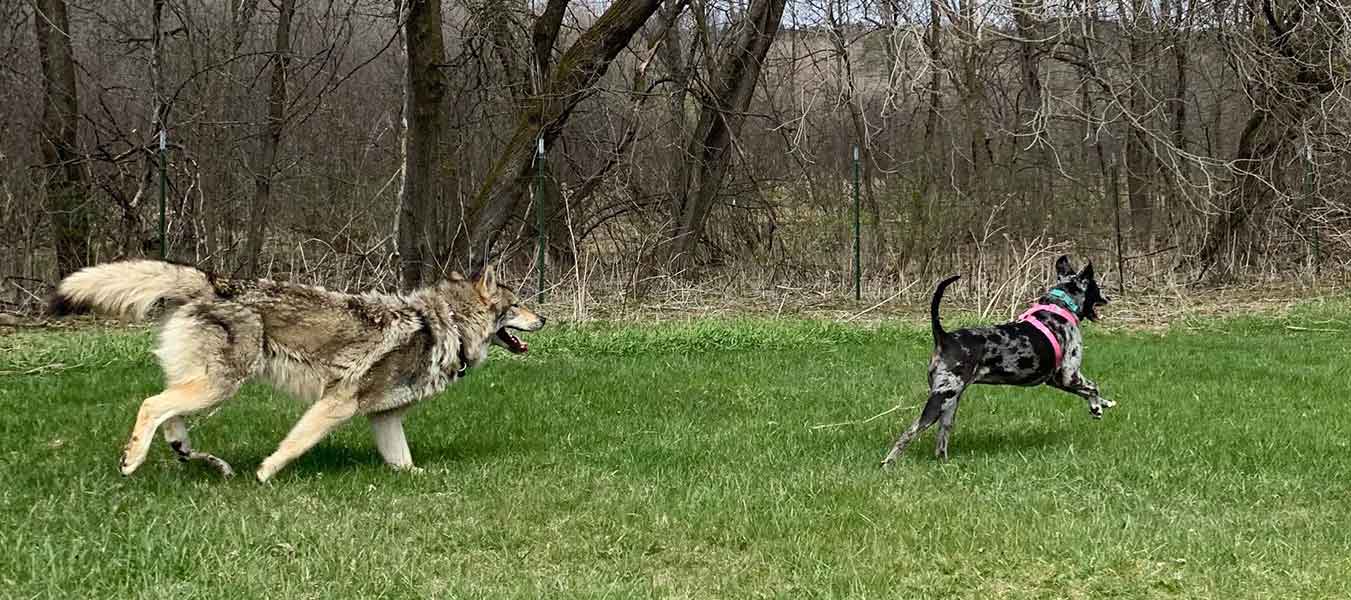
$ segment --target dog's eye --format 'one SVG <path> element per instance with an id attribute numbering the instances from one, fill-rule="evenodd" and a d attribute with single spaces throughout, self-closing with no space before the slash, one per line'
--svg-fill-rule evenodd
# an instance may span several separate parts
<path id="1" fill-rule="evenodd" d="M 518 304 L 520 303 L 513 303 L 509 306 L 512 308 L 520 308 L 522 307 Z"/>

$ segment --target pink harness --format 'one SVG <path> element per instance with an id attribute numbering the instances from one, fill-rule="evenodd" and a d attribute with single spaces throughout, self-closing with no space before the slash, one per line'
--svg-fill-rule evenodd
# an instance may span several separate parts
<path id="1" fill-rule="evenodd" d="M 1062 349 L 1059 341 L 1052 331 L 1044 323 L 1033 317 L 1036 313 L 1046 311 L 1066 319 L 1071 324 L 1077 326 L 1078 322 L 1077 317 L 1061 306 L 1053 304 L 1035 304 L 1019 316 L 1017 320 L 1023 322 L 1027 322 L 1040 331 L 1050 343 L 1053 349 L 1056 367 L 1060 366 L 1062 359 Z"/>

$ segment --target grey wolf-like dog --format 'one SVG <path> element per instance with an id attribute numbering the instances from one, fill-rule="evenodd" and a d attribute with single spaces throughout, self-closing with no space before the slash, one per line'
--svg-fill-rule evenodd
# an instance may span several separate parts
<path id="1" fill-rule="evenodd" d="M 929 397 L 920 415 L 900 436 L 881 465 L 891 466 L 916 436 L 937 422 L 939 426 L 935 454 L 941 460 L 946 460 L 957 407 L 966 388 L 974 383 L 1031 386 L 1045 384 L 1084 398 L 1093 417 L 1101 418 L 1104 409 L 1114 406 L 1113 402 L 1100 396 L 1096 385 L 1081 373 L 1083 342 L 1077 321 L 1098 319 L 1096 307 L 1109 303 L 1097 285 L 1091 262 L 1076 274 L 1067 256 L 1061 256 L 1055 263 L 1056 280 L 1036 305 L 1052 305 L 1050 309 L 1024 315 L 1041 322 L 1039 326 L 1024 319 L 999 325 L 945 332 L 940 322 L 939 309 L 944 290 L 960 277 L 955 275 L 939 283 L 931 302 L 931 321 L 934 349 L 928 371 Z"/>
<path id="2" fill-rule="evenodd" d="M 191 446 L 184 417 L 216 406 L 233 395 L 246 380 L 259 378 L 311 405 L 275 450 L 256 471 L 257 480 L 265 482 L 347 420 L 359 415 L 368 416 L 379 453 L 387 464 L 397 469 L 416 470 L 402 427 L 403 414 L 416 402 L 439 392 L 486 359 L 490 344 L 502 346 L 514 353 L 525 353 L 529 347 L 510 331 L 537 331 L 546 320 L 520 304 L 514 292 L 498 285 L 491 266 L 467 279 L 459 274 L 405 295 L 340 293 L 317 287 L 267 280 L 224 279 L 191 267 L 157 261 L 135 260 L 93 266 L 74 273 L 59 284 L 50 309 L 57 315 L 93 310 L 133 318 L 143 318 L 160 306 L 165 313 L 156 353 L 166 378 L 166 390 L 143 401 L 119 464 L 122 474 L 131 475 L 145 460 L 156 430 L 163 426 L 163 436 L 181 461 L 202 460 L 231 476 L 229 463 Z"/>

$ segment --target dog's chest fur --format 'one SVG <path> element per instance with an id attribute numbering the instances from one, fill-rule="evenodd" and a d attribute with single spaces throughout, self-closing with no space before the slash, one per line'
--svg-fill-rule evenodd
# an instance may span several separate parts
<path id="1" fill-rule="evenodd" d="M 1043 321 L 1060 342 L 1063 360 L 1058 367 L 1055 363 L 1054 349 L 1044 335 L 1032 325 L 1022 322 L 1012 322 L 995 326 L 966 329 L 951 332 L 934 357 L 930 369 L 947 371 L 970 383 L 1002 384 L 1032 386 L 1044 383 L 1058 372 L 1075 372 L 1082 359 L 1082 340 L 1079 328 L 1060 319 L 1042 317 Z"/>

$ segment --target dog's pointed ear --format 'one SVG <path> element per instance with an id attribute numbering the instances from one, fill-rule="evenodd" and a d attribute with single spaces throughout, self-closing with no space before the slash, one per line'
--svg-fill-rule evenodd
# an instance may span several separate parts
<path id="1" fill-rule="evenodd" d="M 476 290 L 482 297 L 487 298 L 491 297 L 496 290 L 497 286 L 494 267 L 489 264 L 485 264 L 471 277 Z"/>
<path id="2" fill-rule="evenodd" d="M 1074 270 L 1070 264 L 1069 255 L 1062 255 L 1057 260 L 1055 264 L 1056 273 L 1058 277 L 1069 277 L 1074 275 Z"/>
<path id="3" fill-rule="evenodd" d="M 1079 274 L 1079 278 L 1085 280 L 1094 280 L 1094 269 L 1092 264 L 1090 260 L 1086 265 L 1083 270 Z"/>

